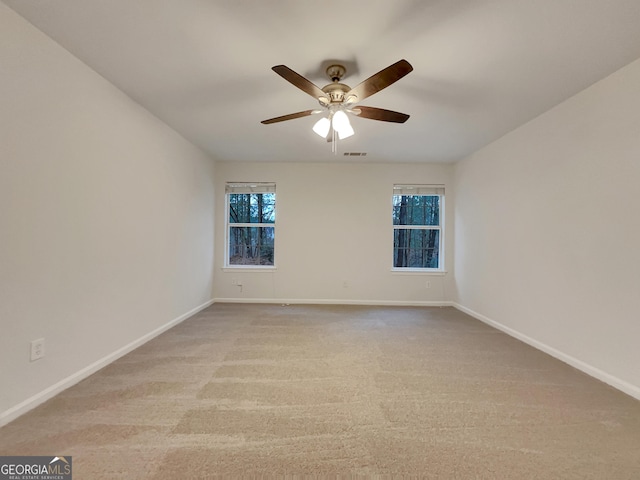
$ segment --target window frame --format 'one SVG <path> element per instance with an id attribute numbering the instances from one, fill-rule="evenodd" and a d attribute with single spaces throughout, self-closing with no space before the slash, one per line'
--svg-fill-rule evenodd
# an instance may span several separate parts
<path id="1" fill-rule="evenodd" d="M 277 212 L 277 203 L 276 186 L 275 182 L 226 182 L 225 187 L 225 228 L 224 269 L 259 271 L 267 271 L 276 269 L 276 234 Z M 273 265 L 248 264 L 230 264 L 230 241 L 232 228 L 247 228 L 273 228 L 274 243 L 273 250 Z M 273 223 L 232 223 L 230 219 L 231 195 L 236 194 L 264 194 L 269 193 L 274 194 L 274 200 L 273 209 L 274 219 Z"/>
<path id="2" fill-rule="evenodd" d="M 416 274 L 445 274 L 445 268 L 445 189 L 444 185 L 394 185 L 391 200 L 391 222 L 392 226 L 391 237 L 391 270 L 393 273 Z M 395 266 L 395 240 L 396 230 L 434 230 L 439 232 L 438 241 L 438 267 L 399 267 Z M 394 225 L 393 220 L 394 197 L 403 195 L 408 196 L 435 196 L 439 197 L 438 206 L 438 225 Z"/>

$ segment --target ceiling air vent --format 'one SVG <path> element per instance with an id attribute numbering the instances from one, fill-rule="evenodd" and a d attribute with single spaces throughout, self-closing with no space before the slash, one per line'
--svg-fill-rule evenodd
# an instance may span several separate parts
<path id="1" fill-rule="evenodd" d="M 343 156 L 365 156 L 368 154 L 365 152 L 344 152 Z"/>

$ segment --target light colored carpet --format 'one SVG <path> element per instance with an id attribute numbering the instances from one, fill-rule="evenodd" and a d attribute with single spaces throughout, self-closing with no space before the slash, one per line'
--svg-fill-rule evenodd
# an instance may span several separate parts
<path id="1" fill-rule="evenodd" d="M 439 479 L 640 479 L 640 402 L 451 308 L 400 308 L 349 306 L 300 306 L 215 304 L 0 430 L 0 455 L 73 455 L 74 477 L 80 480 L 120 478 L 162 480 L 241 477 L 350 476 L 389 478 L 400 475 Z"/>

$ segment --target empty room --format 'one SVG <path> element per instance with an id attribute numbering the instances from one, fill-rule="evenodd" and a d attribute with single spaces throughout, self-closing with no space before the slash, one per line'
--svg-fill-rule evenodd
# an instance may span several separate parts
<path id="1" fill-rule="evenodd" d="M 636 0 L 353 0 L 317 2 L 302 0 L 0 0 L 0 479 L 352 478 L 513 479 L 639 479 L 640 465 L 640 3 Z"/>

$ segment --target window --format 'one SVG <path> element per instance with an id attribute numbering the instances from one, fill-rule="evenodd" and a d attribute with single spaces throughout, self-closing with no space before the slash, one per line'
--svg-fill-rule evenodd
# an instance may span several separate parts
<path id="1" fill-rule="evenodd" d="M 444 187 L 427 185 L 394 185 L 393 198 L 393 267 L 400 269 L 442 270 L 443 266 L 443 232 L 442 228 L 443 220 Z"/>
<path id="2" fill-rule="evenodd" d="M 275 183 L 227 183 L 225 190 L 226 194 L 227 217 L 227 239 L 226 266 L 261 267 L 274 266 L 275 214 Z"/>

